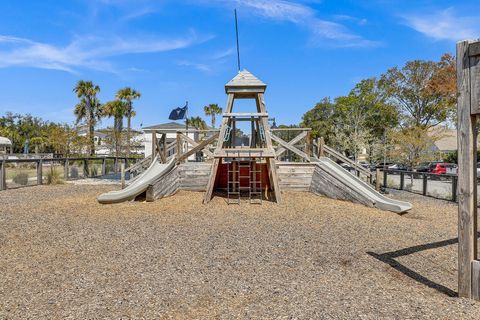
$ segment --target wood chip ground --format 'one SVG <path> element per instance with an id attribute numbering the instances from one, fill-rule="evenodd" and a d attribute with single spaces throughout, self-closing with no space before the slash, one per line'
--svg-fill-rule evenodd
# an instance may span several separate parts
<path id="1" fill-rule="evenodd" d="M 265 202 L 261 205 L 227 205 L 224 199 L 216 197 L 207 205 L 201 205 L 203 193 L 179 192 L 174 196 L 151 203 L 133 202 L 111 205 L 99 205 L 95 196 L 119 186 L 68 185 L 40 186 L 0 192 L 0 319 L 480 319 L 480 303 L 454 297 L 456 293 L 457 228 L 456 206 L 451 203 L 405 193 L 395 193 L 392 197 L 413 202 L 414 210 L 402 216 L 350 203 L 325 198 L 306 193 L 285 193 L 283 205 Z"/>

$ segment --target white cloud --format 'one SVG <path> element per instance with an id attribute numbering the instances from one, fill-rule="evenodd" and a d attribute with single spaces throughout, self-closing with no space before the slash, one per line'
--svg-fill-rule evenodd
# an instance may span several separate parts
<path id="1" fill-rule="evenodd" d="M 317 17 L 317 11 L 304 3 L 312 1 L 304 1 L 296 2 L 284 0 L 212 0 L 208 1 L 202 0 L 198 0 L 195 2 L 207 5 L 214 3 L 218 5 L 226 5 L 233 8 L 245 9 L 245 12 L 252 13 L 265 19 L 283 22 L 284 21 L 292 23 L 309 30 L 313 36 L 310 42 L 313 45 L 330 45 L 344 47 L 368 47 L 380 45 L 374 41 L 368 40 L 350 30 L 342 24 L 335 22 L 321 19 Z M 321 40 L 329 40 L 327 42 Z"/>
<path id="2" fill-rule="evenodd" d="M 447 40 L 456 41 L 464 39 L 474 39 L 480 37 L 480 25 L 479 23 L 480 17 L 466 16 L 457 16 L 452 7 L 447 9 L 425 14 L 410 14 L 401 16 L 404 20 L 406 25 L 430 38 L 437 40 Z"/>
<path id="3" fill-rule="evenodd" d="M 191 61 L 185 60 L 179 60 L 178 62 L 177 60 L 177 65 L 182 66 L 189 67 L 193 67 L 193 68 L 203 72 L 209 73 L 213 71 L 212 70 L 210 66 L 206 64 L 200 63 L 196 63 Z"/>
<path id="4" fill-rule="evenodd" d="M 75 38 L 69 45 L 61 46 L 38 42 L 28 39 L 4 35 L 0 35 L 0 67 L 21 66 L 60 70 L 75 73 L 81 68 L 86 68 L 114 72 L 114 68 L 110 63 L 107 58 L 121 55 L 162 52 L 184 48 L 206 41 L 212 38 L 211 36 L 199 36 L 193 31 L 188 35 L 183 37 L 168 39 L 164 39 L 156 37 L 140 37 L 132 38 L 110 37 L 104 38 L 93 36 Z"/>

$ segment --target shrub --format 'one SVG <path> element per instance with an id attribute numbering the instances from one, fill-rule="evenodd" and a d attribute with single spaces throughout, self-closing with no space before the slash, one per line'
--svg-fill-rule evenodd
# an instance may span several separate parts
<path id="1" fill-rule="evenodd" d="M 17 173 L 13 178 L 13 182 L 20 185 L 26 186 L 28 183 L 28 173 L 24 172 L 19 172 L 21 173 Z"/>
<path id="2" fill-rule="evenodd" d="M 47 174 L 47 184 L 61 184 L 63 183 L 63 179 L 60 176 L 60 172 L 56 170 L 52 167 L 50 171 Z"/>
<path id="3" fill-rule="evenodd" d="M 97 176 L 98 176 L 98 167 L 94 165 L 91 168 L 90 176 L 94 177 Z"/>
<path id="4" fill-rule="evenodd" d="M 70 178 L 74 179 L 78 179 L 79 178 L 79 174 L 78 169 L 77 167 L 71 167 L 70 170 Z"/>

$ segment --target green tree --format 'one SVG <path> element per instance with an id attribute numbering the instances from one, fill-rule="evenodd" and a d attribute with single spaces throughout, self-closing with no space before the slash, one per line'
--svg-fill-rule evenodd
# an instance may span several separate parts
<path id="1" fill-rule="evenodd" d="M 202 130 L 206 130 L 208 126 L 207 125 L 205 121 L 200 117 L 196 116 L 198 117 L 191 117 L 187 119 L 187 125 L 190 126 L 194 127 L 197 129 Z"/>
<path id="2" fill-rule="evenodd" d="M 315 138 L 320 137 L 324 137 L 326 143 L 331 144 L 335 137 L 335 125 L 336 121 L 335 119 L 337 115 L 336 110 L 336 106 L 329 97 L 325 97 L 319 102 L 310 110 L 305 113 L 302 118 L 301 127 L 308 127 L 312 128 L 312 137 Z"/>
<path id="3" fill-rule="evenodd" d="M 386 73 L 382 75 L 379 83 L 387 98 L 397 109 L 402 116 L 401 123 L 403 127 L 422 127 L 429 128 L 447 120 L 455 112 L 455 102 L 452 98 L 452 93 L 446 90 L 439 90 L 439 81 L 444 75 L 446 65 L 452 65 L 447 56 L 445 59 L 439 62 L 418 60 L 409 61 L 400 69 L 396 67 L 389 69 Z"/>
<path id="4" fill-rule="evenodd" d="M 141 93 L 129 87 L 124 88 L 119 90 L 116 95 L 116 98 L 124 102 L 126 106 L 127 128 L 127 138 L 126 136 L 127 144 L 127 148 L 126 152 L 128 157 L 130 155 L 131 141 L 131 120 L 136 114 L 133 108 L 133 100 L 141 98 Z"/>
<path id="5" fill-rule="evenodd" d="M 113 134 L 115 151 L 117 158 L 121 153 L 121 139 L 123 128 L 123 117 L 128 114 L 128 107 L 125 102 L 117 99 L 117 100 L 110 101 L 106 103 L 103 108 L 103 115 L 107 117 L 113 117 L 114 119 Z M 127 143 L 128 145 L 128 138 Z"/>
<path id="6" fill-rule="evenodd" d="M 212 128 L 215 128 L 216 116 L 217 115 L 222 114 L 222 108 L 217 105 L 219 104 L 209 104 L 208 106 L 204 106 L 204 112 L 206 116 L 211 116 L 211 124 Z"/>
<path id="7" fill-rule="evenodd" d="M 101 109 L 102 106 L 97 97 L 97 93 L 100 92 L 100 87 L 91 81 L 79 80 L 73 90 L 80 100 L 80 102 L 75 106 L 74 113 L 77 119 L 77 123 L 84 119 L 88 129 L 89 151 L 90 155 L 94 155 L 95 151 L 94 134 L 95 126 L 100 119 L 102 114 Z"/>

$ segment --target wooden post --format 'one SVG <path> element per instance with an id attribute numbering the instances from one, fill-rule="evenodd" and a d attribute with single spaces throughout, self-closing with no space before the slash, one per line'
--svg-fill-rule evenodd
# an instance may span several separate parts
<path id="1" fill-rule="evenodd" d="M 122 162 L 121 165 L 121 188 L 124 189 L 125 187 L 125 162 Z"/>
<path id="2" fill-rule="evenodd" d="M 151 150 L 152 158 L 152 162 L 153 162 L 155 157 L 156 157 L 157 142 L 156 138 L 157 136 L 157 132 L 155 131 L 152 132 L 152 138 L 151 136 L 152 141 Z"/>
<path id="3" fill-rule="evenodd" d="M 69 178 L 69 159 L 67 158 L 65 158 L 64 163 L 64 179 L 66 182 Z"/>
<path id="4" fill-rule="evenodd" d="M 455 202 L 457 201 L 457 176 L 453 176 L 452 179 L 452 183 L 451 192 L 452 201 Z"/>
<path id="5" fill-rule="evenodd" d="M 104 176 L 106 175 L 106 160 L 105 156 L 102 160 L 101 175 Z"/>
<path id="6" fill-rule="evenodd" d="M 307 131 L 307 133 L 305 141 L 306 141 L 304 153 L 305 152 L 309 157 L 312 156 L 311 150 L 312 150 L 311 132 Z"/>
<path id="7" fill-rule="evenodd" d="M 427 188 L 428 180 L 428 176 L 425 172 L 423 175 L 423 182 L 422 193 L 425 197 L 427 194 Z"/>
<path id="8" fill-rule="evenodd" d="M 6 164 L 5 160 L 2 160 L 0 163 L 0 191 L 2 190 L 6 190 Z"/>
<path id="9" fill-rule="evenodd" d="M 165 160 L 165 163 L 168 157 L 167 152 L 167 144 L 166 133 L 163 133 L 162 136 L 162 148 L 163 156 Z"/>
<path id="10" fill-rule="evenodd" d="M 378 168 L 376 168 L 376 180 L 375 189 L 378 191 L 380 191 L 380 169 Z"/>
<path id="11" fill-rule="evenodd" d="M 177 132 L 176 139 L 176 155 L 177 161 L 179 160 L 182 154 L 182 141 L 180 133 L 182 132 Z"/>
<path id="12" fill-rule="evenodd" d="M 404 190 L 404 172 L 400 172 L 400 190 Z"/>
<path id="13" fill-rule="evenodd" d="M 478 292 L 479 283 L 471 281 L 478 276 L 479 269 L 471 266 L 476 265 L 477 255 L 477 186 L 476 169 L 477 157 L 476 153 L 477 149 L 476 115 L 480 106 L 478 100 L 480 81 L 480 67 L 478 63 L 480 55 L 472 56 L 469 51 L 472 44 L 467 41 L 457 42 L 457 115 L 458 177 L 458 293 L 460 297 L 473 298 L 473 292 Z M 480 42 L 475 42 L 475 49 L 479 48 Z"/>
<path id="14" fill-rule="evenodd" d="M 388 183 L 387 178 L 388 174 L 386 170 L 383 170 L 383 187 L 386 188 L 387 188 L 387 181 Z"/>
<path id="15" fill-rule="evenodd" d="M 38 185 L 42 185 L 43 183 L 43 170 L 42 172 L 43 163 L 42 159 L 38 159 L 36 163 L 37 167 L 36 166 L 37 182 Z"/>
<path id="16" fill-rule="evenodd" d="M 325 146 L 324 138 L 322 137 L 319 138 L 319 144 L 318 142 L 319 149 L 318 154 L 319 152 L 319 157 L 323 157 L 325 156 L 324 151 L 324 144 Z"/>
<path id="17" fill-rule="evenodd" d="M 83 160 L 84 164 L 83 168 L 84 178 L 90 177 L 89 176 L 88 160 L 88 159 L 89 158 L 86 158 Z"/>

